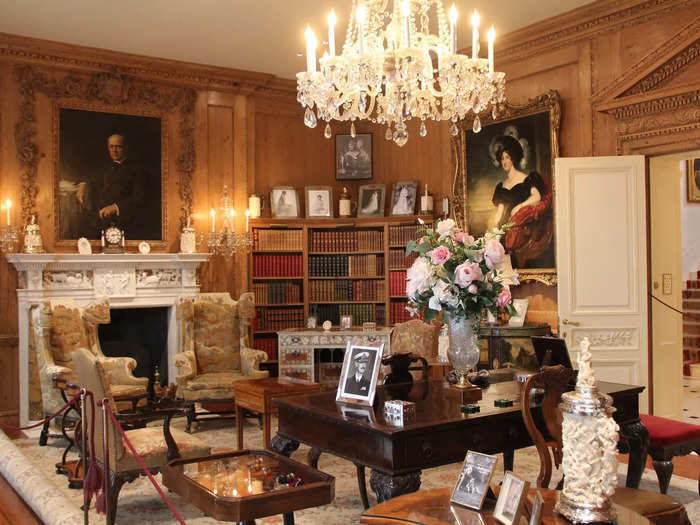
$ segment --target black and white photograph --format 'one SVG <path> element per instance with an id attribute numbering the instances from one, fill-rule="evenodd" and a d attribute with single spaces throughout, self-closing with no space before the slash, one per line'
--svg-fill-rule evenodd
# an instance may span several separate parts
<path id="1" fill-rule="evenodd" d="M 414 214 L 417 190 L 417 182 L 413 181 L 402 181 L 394 183 L 392 190 L 391 209 L 391 215 L 410 215 Z"/>
<path id="2" fill-rule="evenodd" d="M 529 483 L 518 478 L 510 472 L 505 472 L 498 499 L 493 514 L 494 518 L 505 525 L 513 525 L 517 523 L 522 510 L 527 491 L 529 487 Z"/>
<path id="3" fill-rule="evenodd" d="M 335 136 L 336 158 L 336 180 L 372 179 L 372 134 L 356 134 L 355 138 L 350 135 L 340 134 Z"/>
<path id="4" fill-rule="evenodd" d="M 340 328 L 344 330 L 349 330 L 352 328 L 352 324 L 353 318 L 351 315 L 343 315 L 345 316 L 340 316 Z"/>
<path id="5" fill-rule="evenodd" d="M 535 491 L 535 494 L 533 499 L 532 508 L 528 525 L 539 525 L 541 521 L 541 517 L 543 505 L 543 499 L 541 494 L 539 491 Z"/>
<path id="6" fill-rule="evenodd" d="M 688 198 L 688 202 L 700 202 L 700 158 L 694 158 L 687 161 L 687 185 L 688 189 L 687 194 Z"/>
<path id="7" fill-rule="evenodd" d="M 333 217 L 333 208 L 332 187 L 328 186 L 307 186 L 305 189 L 306 211 L 306 217 Z"/>
<path id="8" fill-rule="evenodd" d="M 383 344 L 379 347 L 357 346 L 348 343 L 345 354 L 336 397 L 336 401 L 345 401 L 365 405 L 372 405 L 375 395 L 380 365 L 380 361 L 383 351 Z"/>
<path id="9" fill-rule="evenodd" d="M 472 451 L 468 451 L 459 477 L 451 498 L 451 502 L 477 510 L 481 509 L 485 497 L 487 492 L 497 459 L 496 456 L 488 455 Z"/>
<path id="10" fill-rule="evenodd" d="M 295 218 L 299 216 L 299 201 L 296 189 L 290 186 L 278 186 L 272 188 L 270 193 L 271 211 L 273 217 L 278 218 Z"/>
<path id="11" fill-rule="evenodd" d="M 100 239 L 100 232 L 113 224 L 123 229 L 128 240 L 164 241 L 165 175 L 162 143 L 163 137 L 163 122 L 161 117 L 113 113 L 91 110 L 61 107 L 57 109 L 58 144 L 55 186 L 58 240 L 76 240 L 82 237 L 92 240 Z"/>
<path id="12" fill-rule="evenodd" d="M 385 196 L 385 185 L 381 184 L 372 184 L 370 185 L 362 185 L 359 189 L 358 217 L 367 216 L 384 216 Z"/>

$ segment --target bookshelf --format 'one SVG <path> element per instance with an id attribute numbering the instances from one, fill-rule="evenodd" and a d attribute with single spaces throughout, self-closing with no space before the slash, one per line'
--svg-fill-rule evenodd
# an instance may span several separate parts
<path id="1" fill-rule="evenodd" d="M 255 219 L 250 221 L 254 244 L 250 256 L 250 290 L 255 293 L 256 317 L 253 326 L 254 347 L 266 351 L 271 359 L 277 359 L 277 332 L 284 329 L 303 328 L 309 315 L 316 315 L 320 323 L 328 319 L 337 326 L 342 315 L 353 315 L 353 325 L 358 326 L 367 321 L 377 322 L 377 326 L 393 325 L 411 318 L 406 310 L 405 281 L 406 269 L 413 263 L 413 257 L 404 257 L 406 242 L 417 237 L 417 216 L 398 216 L 342 219 Z M 432 223 L 433 218 L 422 216 L 425 223 Z"/>

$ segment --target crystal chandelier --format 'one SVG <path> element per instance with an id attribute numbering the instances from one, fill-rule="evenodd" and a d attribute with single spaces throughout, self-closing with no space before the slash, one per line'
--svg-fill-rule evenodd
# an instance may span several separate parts
<path id="1" fill-rule="evenodd" d="M 479 114 L 491 108 L 494 115 L 497 104 L 504 102 L 505 73 L 493 71 L 493 45 L 495 37 L 493 26 L 488 33 L 488 58 L 479 58 L 479 17 L 475 10 L 472 20 L 472 56 L 457 54 L 456 20 L 457 14 L 454 4 L 447 17 L 441 0 L 394 0 L 392 12 L 388 10 L 389 0 L 353 0 L 345 43 L 340 56 L 335 53 L 335 15 L 332 10 L 328 18 L 328 50 L 319 60 L 319 71 L 316 66 L 316 39 L 309 26 L 306 32 L 307 71 L 297 74 L 298 101 L 306 108 L 304 122 L 309 127 L 315 127 L 319 120 L 327 122 L 324 133 L 326 138 L 331 138 L 330 120 L 351 121 L 351 135 L 355 135 L 354 121 L 364 119 L 387 126 L 386 138 L 403 147 L 408 139 L 406 122 L 412 118 L 421 119 L 419 135 L 427 135 L 425 120 L 450 121 L 452 136 L 458 133 L 456 123 L 471 111 L 474 115 L 473 129 L 477 133 L 481 128 Z M 437 33 L 431 33 L 431 17 L 436 20 Z"/>
<path id="2" fill-rule="evenodd" d="M 239 232 L 235 231 L 235 212 L 232 199 L 229 194 L 227 185 L 224 185 L 218 213 L 221 217 L 221 228 L 217 231 L 216 227 L 217 219 L 217 212 L 213 207 L 210 211 L 210 231 L 205 234 L 201 233 L 198 236 L 198 241 L 201 245 L 205 243 L 209 252 L 226 257 L 231 257 L 239 251 L 246 252 L 250 251 L 253 243 L 251 235 L 249 231 L 249 210 L 245 210 L 245 232 Z"/>

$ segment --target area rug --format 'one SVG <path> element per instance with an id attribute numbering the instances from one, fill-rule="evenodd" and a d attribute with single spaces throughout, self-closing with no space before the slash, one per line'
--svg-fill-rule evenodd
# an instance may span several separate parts
<path id="1" fill-rule="evenodd" d="M 319 469 L 335 477 L 335 500 L 328 505 L 295 512 L 295 522 L 300 525 L 342 525 L 358 523 L 363 510 L 359 496 L 354 465 L 347 461 L 325 453 L 319 460 Z M 164 524 L 177 523 L 146 477 L 141 477 L 134 482 L 123 487 L 120 494 L 116 522 L 121 525 Z M 60 460 L 63 442 L 59 440 L 51 440 L 49 446 L 39 447 L 35 437 L 12 441 L 34 466 L 75 506 L 78 516 L 82 515 L 78 508 L 82 503 L 82 491 L 67 488 L 66 477 L 55 474 L 53 465 Z M 697 490 L 697 481 L 673 475 L 668 495 L 684 503 L 692 523 L 700 525 L 700 501 Z M 230 422 L 213 422 L 201 423 L 195 430 L 196 435 L 205 440 L 217 451 L 230 450 L 235 447 L 235 431 Z M 452 487 L 456 481 L 461 464 L 454 464 L 423 471 L 421 489 Z M 514 469 L 516 475 L 534 483 L 539 469 L 539 462 L 535 448 L 531 448 L 516 451 Z M 174 493 L 168 493 L 172 502 L 187 522 L 196 525 L 207 525 L 219 522 L 206 515 Z M 246 448 L 262 448 L 262 433 L 254 419 L 246 420 L 244 431 L 244 441 Z M 655 471 L 646 469 L 640 488 L 645 490 L 659 491 Z M 302 445 L 291 457 L 305 464 L 308 448 Z M 277 515 L 257 520 L 258 525 L 282 523 L 282 516 Z M 104 516 L 96 514 L 93 504 L 90 514 L 90 523 L 104 523 Z M 497 483 L 503 476 L 502 456 L 500 454 L 494 479 Z M 619 483 L 624 486 L 627 464 L 619 464 Z M 371 506 L 377 503 L 366 479 Z M 183 429 L 185 420 L 178 420 L 172 425 Z M 277 426 L 274 420 L 273 429 Z"/>

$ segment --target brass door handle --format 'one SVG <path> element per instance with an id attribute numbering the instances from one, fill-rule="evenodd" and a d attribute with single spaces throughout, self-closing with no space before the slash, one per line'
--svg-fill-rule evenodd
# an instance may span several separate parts
<path id="1" fill-rule="evenodd" d="M 577 326 L 577 327 L 581 325 L 581 323 L 577 321 L 572 321 L 565 318 L 564 320 L 563 318 L 562 324 L 567 325 Z"/>

